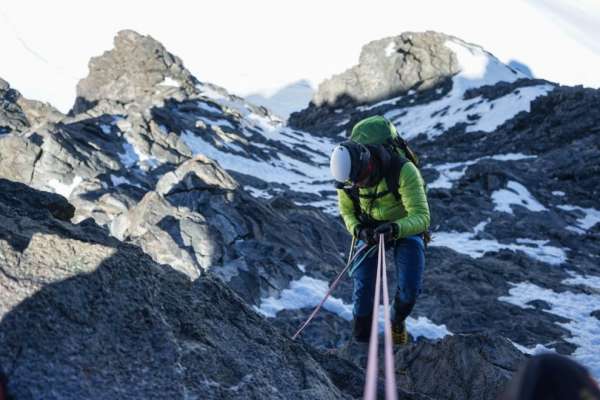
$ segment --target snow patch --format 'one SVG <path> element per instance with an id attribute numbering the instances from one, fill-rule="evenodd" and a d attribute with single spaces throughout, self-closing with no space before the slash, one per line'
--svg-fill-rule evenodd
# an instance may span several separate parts
<path id="1" fill-rule="evenodd" d="M 169 86 L 180 87 L 180 83 L 177 81 L 170 77 L 165 77 L 165 78 L 160 84 L 160 85 Z"/>
<path id="2" fill-rule="evenodd" d="M 438 171 L 439 175 L 435 181 L 427 185 L 430 188 L 443 188 L 448 189 L 452 188 L 454 182 L 460 179 L 465 173 L 468 167 L 477 163 L 482 160 L 489 159 L 500 161 L 513 161 L 536 158 L 536 155 L 527 155 L 520 153 L 508 153 L 506 154 L 502 154 L 490 156 L 485 156 L 472 160 L 457 162 L 447 163 L 439 165 L 433 165 L 429 164 L 423 167 L 426 168 L 432 168 Z"/>
<path id="3" fill-rule="evenodd" d="M 125 177 L 119 176 L 117 176 L 112 174 L 111 173 L 110 178 L 112 185 L 116 187 L 116 186 L 125 185 L 123 184 L 134 186 L 143 189 L 143 188 L 140 184 L 136 183 L 133 182 Z"/>
<path id="4" fill-rule="evenodd" d="M 563 197 L 567 194 L 565 192 L 561 191 L 552 191 L 552 195 L 559 196 L 559 197 Z"/>
<path id="5" fill-rule="evenodd" d="M 129 142 L 124 142 L 123 147 L 124 153 L 119 153 L 119 157 L 121 162 L 124 166 L 129 168 L 141 160 L 140 159 L 139 153 L 136 148 L 136 147 Z"/>
<path id="6" fill-rule="evenodd" d="M 509 181 L 507 184 L 507 189 L 501 189 L 493 192 L 491 196 L 492 199 L 495 204 L 494 210 L 513 214 L 512 205 L 517 205 L 522 206 L 533 212 L 547 211 L 548 209 L 536 200 L 527 189 L 525 186 L 515 181 Z"/>
<path id="7" fill-rule="evenodd" d="M 386 46 L 385 51 L 386 58 L 387 57 L 389 57 L 395 53 L 395 49 L 396 47 L 394 42 L 392 41 Z"/>
<path id="8" fill-rule="evenodd" d="M 434 340 L 437 339 L 441 339 L 447 336 L 453 334 L 447 328 L 445 324 L 437 325 L 424 316 L 420 316 L 416 319 L 409 317 L 406 319 L 407 329 L 412 336 L 416 339 L 419 337 L 423 337 Z"/>
<path id="9" fill-rule="evenodd" d="M 593 208 L 585 208 L 577 206 L 571 205 L 559 205 L 558 208 L 567 211 L 576 211 L 581 214 L 583 214 L 583 217 L 578 218 L 576 222 L 579 228 L 571 227 L 566 228 L 574 231 L 578 233 L 584 233 L 595 225 L 600 222 L 600 211 Z"/>
<path id="10" fill-rule="evenodd" d="M 268 317 L 275 317 L 278 312 L 285 309 L 294 310 L 314 307 L 318 305 L 329 289 L 328 282 L 306 276 L 303 276 L 300 280 L 292 281 L 288 289 L 284 289 L 278 298 L 272 297 L 261 299 L 260 307 L 255 307 L 255 310 Z M 352 320 L 352 305 L 343 302 L 341 299 L 330 296 L 322 307 L 335 314 L 348 321 Z"/>
<path id="11" fill-rule="evenodd" d="M 550 304 L 550 309 L 542 311 L 568 319 L 568 323 L 556 323 L 570 331 L 572 336 L 563 339 L 574 344 L 578 347 L 572 355 L 579 361 L 590 369 L 590 371 L 596 378 L 600 378 L 600 359 L 597 352 L 600 347 L 600 321 L 589 314 L 598 309 L 600 302 L 600 294 L 573 293 L 568 291 L 558 292 L 535 285 L 529 282 L 511 283 L 512 287 L 509 291 L 509 295 L 500 297 L 499 300 L 524 308 L 534 308 L 526 303 L 540 299 Z"/>
<path id="12" fill-rule="evenodd" d="M 106 134 L 110 134 L 112 132 L 112 128 L 111 125 L 104 124 L 100 124 L 99 126 L 103 133 Z"/>
<path id="13" fill-rule="evenodd" d="M 200 101 L 198 101 L 197 104 L 199 108 L 205 111 L 207 111 L 211 113 L 215 113 L 220 114 L 222 113 L 221 109 L 215 105 L 210 104 Z"/>
<path id="14" fill-rule="evenodd" d="M 53 189 L 54 192 L 59 194 L 67 199 L 68 199 L 73 191 L 84 179 L 80 176 L 75 176 L 70 184 L 66 184 L 54 178 L 47 182 L 47 186 Z"/>
<path id="15" fill-rule="evenodd" d="M 459 253 L 467 255 L 473 258 L 480 258 L 489 252 L 495 252 L 505 249 L 524 252 L 530 257 L 552 265 L 559 265 L 567 261 L 566 250 L 558 247 L 547 245 L 548 240 L 537 240 L 522 238 L 517 238 L 515 243 L 504 244 L 492 239 L 479 239 L 475 238 L 478 232 L 482 232 L 483 228 L 480 223 L 474 232 L 434 232 L 432 241 L 429 246 L 447 247 Z"/>
<path id="16" fill-rule="evenodd" d="M 600 276 L 595 276 L 591 275 L 583 276 L 573 271 L 569 270 L 566 272 L 572 277 L 566 279 L 560 282 L 567 285 L 576 286 L 580 285 L 585 286 L 591 289 L 600 291 Z M 600 303 L 599 308 L 600 310 Z"/>
<path id="17" fill-rule="evenodd" d="M 249 185 L 246 185 L 242 188 L 256 198 L 269 199 L 273 197 L 267 192 L 261 189 L 259 189 Z"/>
<path id="18" fill-rule="evenodd" d="M 556 352 L 552 349 L 547 347 L 542 344 L 537 344 L 533 347 L 529 348 L 525 346 L 519 344 L 509 339 L 510 342 L 520 351 L 525 354 L 533 355 L 544 354 L 542 353 Z"/>

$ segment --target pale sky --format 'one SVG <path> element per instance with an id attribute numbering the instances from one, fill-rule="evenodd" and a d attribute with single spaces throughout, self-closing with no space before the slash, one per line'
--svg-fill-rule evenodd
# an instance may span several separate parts
<path id="1" fill-rule="evenodd" d="M 0 35 L 2 46 L 0 76 L 27 97 L 49 102 L 66 112 L 74 102 L 76 82 L 87 75 L 87 64 L 90 58 L 112 48 L 112 39 L 119 29 L 133 29 L 143 34 L 149 34 L 163 43 L 169 51 L 182 58 L 186 67 L 200 80 L 216 83 L 237 94 L 246 95 L 257 92 L 270 93 L 277 88 L 301 79 L 308 79 L 315 87 L 319 82 L 356 64 L 362 46 L 370 41 L 410 31 L 434 30 L 457 36 L 469 42 L 479 44 L 505 62 L 516 60 L 529 66 L 535 76 L 570 85 L 600 87 L 600 2 L 596 0 L 517 0 L 487 1 L 476 0 L 362 1 L 336 0 L 272 1 L 224 0 L 207 2 L 177 0 L 163 1 L 128 1 L 124 0 L 82 1 L 3 0 L 0 6 Z"/>

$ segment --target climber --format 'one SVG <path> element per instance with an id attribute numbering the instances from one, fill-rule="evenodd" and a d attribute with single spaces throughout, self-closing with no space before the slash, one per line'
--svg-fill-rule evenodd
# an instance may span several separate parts
<path id="1" fill-rule="evenodd" d="M 359 245 L 366 243 L 374 249 L 355 262 L 351 269 L 351 276 L 353 280 L 353 337 L 358 342 L 369 342 L 377 260 L 376 241 L 382 233 L 386 241 L 386 248 L 392 249 L 395 268 L 396 290 L 391 310 L 392 334 L 395 345 L 407 344 L 409 339 L 404 319 L 411 313 L 421 289 L 425 260 L 424 256 L 425 242 L 429 237 L 430 214 L 423 180 L 417 167 L 418 163 L 415 155 L 397 133 L 393 124 L 382 116 L 373 116 L 360 121 L 353 127 L 350 140 L 342 143 L 334 148 L 330 160 L 331 173 L 336 181 L 340 213 L 348 230 L 358 241 Z"/>

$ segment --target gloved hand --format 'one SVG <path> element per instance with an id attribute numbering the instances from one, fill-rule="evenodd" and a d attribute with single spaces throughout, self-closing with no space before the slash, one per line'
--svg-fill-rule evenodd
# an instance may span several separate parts
<path id="1" fill-rule="evenodd" d="M 384 235 L 384 239 L 386 242 L 395 239 L 398 233 L 399 229 L 397 224 L 393 222 L 388 222 L 378 226 L 374 231 L 375 240 L 378 241 L 379 239 L 379 235 L 382 234 Z"/>
<path id="2" fill-rule="evenodd" d="M 375 240 L 373 229 L 369 227 L 365 227 L 361 225 L 359 225 L 356 229 L 356 234 L 357 238 L 369 245 L 372 245 L 376 243 L 376 238 Z"/>

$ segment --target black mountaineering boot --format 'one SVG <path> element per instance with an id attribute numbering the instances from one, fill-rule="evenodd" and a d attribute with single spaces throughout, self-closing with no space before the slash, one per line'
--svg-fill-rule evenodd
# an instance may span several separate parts
<path id="1" fill-rule="evenodd" d="M 394 316 L 392 322 L 392 335 L 393 341 L 395 345 L 404 345 L 408 344 L 409 340 L 409 335 L 406 328 L 405 320 L 411 312 L 415 304 L 416 303 L 404 303 L 396 296 L 393 307 L 394 307 L 393 314 Z"/>

